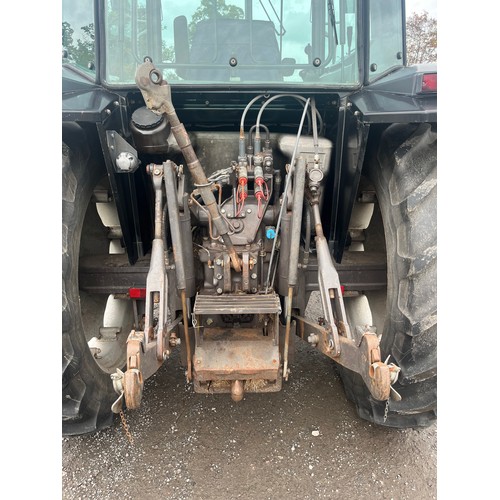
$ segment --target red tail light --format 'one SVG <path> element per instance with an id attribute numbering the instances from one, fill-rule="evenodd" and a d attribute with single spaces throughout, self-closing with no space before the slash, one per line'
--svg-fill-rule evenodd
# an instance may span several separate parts
<path id="1" fill-rule="evenodd" d="M 419 93 L 436 93 L 437 91 L 437 73 L 425 73 L 427 74 L 423 74 L 422 78 L 420 91 L 417 92 Z"/>
<path id="2" fill-rule="evenodd" d="M 144 288 L 130 288 L 129 290 L 129 294 L 130 298 L 135 299 L 145 299 L 146 297 L 146 289 Z"/>

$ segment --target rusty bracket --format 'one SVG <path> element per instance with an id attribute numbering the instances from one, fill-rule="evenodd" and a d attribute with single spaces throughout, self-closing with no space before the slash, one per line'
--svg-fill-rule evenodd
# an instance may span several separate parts
<path id="1" fill-rule="evenodd" d="M 229 293 L 232 291 L 231 270 L 231 265 L 230 256 L 226 253 L 224 253 L 222 257 L 223 265 L 223 280 L 224 292 Z"/>
<path id="2" fill-rule="evenodd" d="M 393 364 L 388 365 L 386 361 L 382 363 L 379 340 L 376 334 L 368 331 L 363 334 L 359 343 L 342 335 L 338 337 L 340 351 L 337 355 L 334 346 L 332 330 L 329 325 L 322 326 L 303 317 L 293 315 L 299 323 L 299 329 L 303 327 L 309 342 L 337 363 L 361 375 L 372 396 L 377 400 L 384 401 L 388 400 L 391 393 L 391 384 L 397 379 L 398 367 Z"/>
<path id="3" fill-rule="evenodd" d="M 157 114 L 168 113 L 173 109 L 170 85 L 164 80 L 161 71 L 156 68 L 150 58 L 145 58 L 144 63 L 139 66 L 136 71 L 136 82 L 144 98 L 147 107 Z"/>
<path id="4" fill-rule="evenodd" d="M 145 343 L 145 332 L 132 330 L 127 339 L 127 369 L 124 374 L 120 369 L 110 375 L 113 382 L 113 387 L 118 395 L 118 399 L 110 406 L 113 413 L 121 413 L 124 399 L 128 409 L 137 410 L 141 404 L 144 381 L 153 375 L 163 363 L 159 361 L 156 355 L 156 344 L 153 342 Z"/>
<path id="5" fill-rule="evenodd" d="M 144 384 L 145 380 L 155 373 L 162 364 L 157 358 L 156 353 L 156 346 L 154 342 L 145 343 L 145 332 L 132 330 L 129 335 L 127 341 L 127 368 L 125 373 L 118 369 L 111 376 L 114 389 L 119 395 L 118 399 L 112 404 L 112 412 L 119 413 L 122 408 L 122 401 L 125 400 L 126 406 L 130 409 L 138 409 L 141 403 Z"/>
<path id="6" fill-rule="evenodd" d="M 250 277 L 249 256 L 249 252 L 243 252 L 242 255 L 242 290 L 246 292 L 250 291 Z"/>
<path id="7" fill-rule="evenodd" d="M 144 352 L 143 342 L 144 340 L 144 332 L 138 332 L 132 330 L 127 340 L 127 369 L 124 374 L 123 385 L 125 400 L 127 407 L 131 409 L 135 409 L 139 408 L 142 397 L 144 382 L 142 368 L 142 356 Z"/>

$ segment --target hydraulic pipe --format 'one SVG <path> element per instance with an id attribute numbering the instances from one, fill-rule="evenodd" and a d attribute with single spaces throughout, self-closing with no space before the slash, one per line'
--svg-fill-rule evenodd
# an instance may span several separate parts
<path id="1" fill-rule="evenodd" d="M 294 184 L 294 191 L 291 220 L 291 233 L 288 278 L 288 285 L 294 287 L 297 285 L 298 271 L 299 255 L 302 221 L 305 183 L 306 161 L 304 157 L 299 157 L 296 164 Z"/>
<path id="2" fill-rule="evenodd" d="M 304 194 L 305 184 L 306 162 L 304 157 L 298 157 L 295 172 L 295 186 L 293 200 L 291 227 L 290 252 L 289 258 L 288 281 L 288 295 L 285 336 L 284 355 L 284 364 L 283 375 L 286 380 L 288 376 L 288 359 L 289 343 L 291 324 L 291 316 L 294 286 L 297 286 L 300 243 Z"/>
<path id="3" fill-rule="evenodd" d="M 186 285 L 184 259 L 182 249 L 182 241 L 179 210 L 178 209 L 174 174 L 172 168 L 172 163 L 169 159 L 164 165 L 164 171 L 166 198 L 168 209 L 168 214 L 171 237 L 172 241 L 173 255 L 175 265 L 177 286 L 179 291 L 186 289 Z"/>
<path id="4" fill-rule="evenodd" d="M 307 98 L 297 133 L 296 140 L 290 164 L 290 169 L 286 178 L 283 196 L 282 204 L 280 209 L 276 226 L 276 236 L 273 240 L 273 244 L 271 252 L 268 274 L 266 282 L 266 288 L 265 293 L 267 294 L 268 290 L 274 254 L 278 237 L 281 220 L 283 213 L 286 213 L 287 199 L 288 191 L 291 177 L 293 173 L 296 155 L 304 121 L 311 98 Z M 272 282 L 270 286 L 274 286 Z"/>
<path id="5" fill-rule="evenodd" d="M 289 286 L 288 290 L 287 305 L 286 323 L 285 338 L 284 353 L 284 357 L 283 378 L 288 381 L 288 359 L 289 343 L 291 324 L 291 317 L 293 294 L 293 287 Z"/>

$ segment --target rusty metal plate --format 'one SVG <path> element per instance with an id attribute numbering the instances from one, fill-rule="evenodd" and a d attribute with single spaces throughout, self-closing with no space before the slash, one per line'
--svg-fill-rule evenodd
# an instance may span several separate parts
<path id="1" fill-rule="evenodd" d="M 261 329 L 241 328 L 235 329 L 213 328 L 205 328 L 203 344 L 196 347 L 195 354 L 193 358 L 194 377 L 199 383 L 211 380 L 240 380 L 257 379 L 276 380 L 278 376 L 280 360 L 279 355 L 279 347 L 273 343 L 273 337 L 264 337 Z"/>

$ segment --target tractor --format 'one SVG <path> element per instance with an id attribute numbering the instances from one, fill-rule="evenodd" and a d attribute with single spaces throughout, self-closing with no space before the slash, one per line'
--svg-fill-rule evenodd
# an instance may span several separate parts
<path id="1" fill-rule="evenodd" d="M 404 0 L 108 0 L 63 1 L 62 64 L 62 428 L 64 436 L 91 433 L 111 425 L 115 415 L 138 409 L 148 396 L 146 381 L 177 353 L 185 369 L 185 379 L 194 392 L 232 398 L 235 404 L 245 404 L 245 394 L 281 391 L 292 377 L 295 345 L 303 341 L 332 360 L 360 417 L 379 425 L 397 428 L 427 426 L 437 419 L 437 272 L 437 66 L 406 64 Z M 320 301 L 321 315 L 309 318 L 305 311 L 313 294 Z"/>

